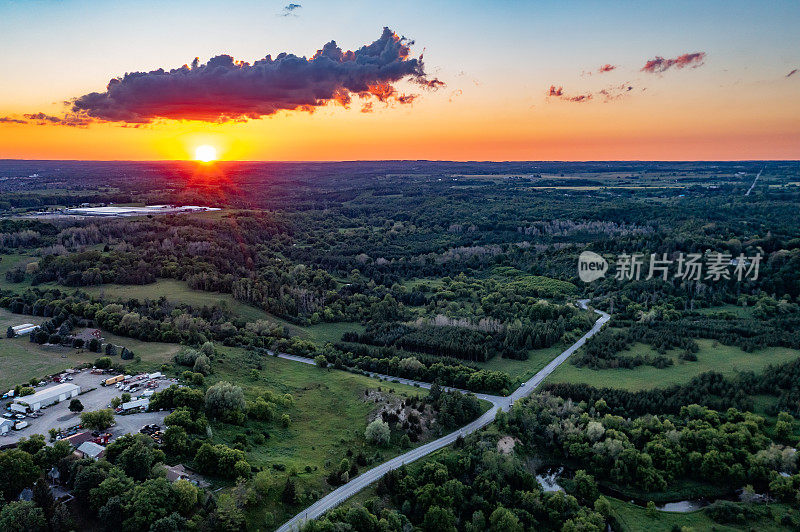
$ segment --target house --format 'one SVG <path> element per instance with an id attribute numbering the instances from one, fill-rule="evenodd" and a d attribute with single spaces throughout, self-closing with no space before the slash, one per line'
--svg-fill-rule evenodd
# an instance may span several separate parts
<path id="1" fill-rule="evenodd" d="M 14 405 L 27 408 L 31 411 L 36 411 L 42 408 L 61 401 L 76 397 L 80 392 L 80 386 L 70 383 L 63 383 L 42 390 L 31 395 L 15 398 Z M 20 408 L 13 408 L 17 410 Z"/>
<path id="2" fill-rule="evenodd" d="M 61 439 L 68 442 L 74 447 L 78 447 L 85 442 L 92 441 L 94 440 L 94 437 L 89 430 L 88 431 L 80 432 Z"/>
<path id="3" fill-rule="evenodd" d="M 14 423 L 12 420 L 4 418 L 0 418 L 0 435 L 3 435 L 9 432 L 13 427 Z"/>
<path id="4" fill-rule="evenodd" d="M 94 460 L 96 460 L 104 455 L 105 451 L 105 447 L 96 443 L 89 441 L 80 444 L 76 451 L 81 457 L 86 458 L 91 458 Z"/>
<path id="5" fill-rule="evenodd" d="M 204 488 L 209 486 L 210 484 L 202 479 L 202 478 L 193 471 L 182 464 L 180 464 L 173 466 L 164 466 L 166 473 L 166 477 L 169 482 L 173 483 L 181 479 L 186 480 L 199 487 Z"/>

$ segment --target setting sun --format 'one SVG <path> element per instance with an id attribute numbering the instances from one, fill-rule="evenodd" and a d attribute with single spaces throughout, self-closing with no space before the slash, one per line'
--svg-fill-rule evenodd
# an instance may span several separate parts
<path id="1" fill-rule="evenodd" d="M 209 162 L 213 161 L 217 159 L 217 151 L 215 147 L 208 145 L 201 145 L 196 148 L 195 153 L 195 159 L 199 161 L 205 162 Z"/>

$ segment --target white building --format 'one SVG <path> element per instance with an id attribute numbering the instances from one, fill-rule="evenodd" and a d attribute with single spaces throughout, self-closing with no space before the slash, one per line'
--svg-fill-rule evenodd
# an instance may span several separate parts
<path id="1" fill-rule="evenodd" d="M 0 435 L 6 434 L 8 432 L 13 428 L 14 423 L 12 420 L 4 418 L 0 418 Z"/>
<path id="2" fill-rule="evenodd" d="M 88 442 L 84 442 L 78 446 L 77 451 L 85 458 L 91 458 L 95 460 L 102 456 L 105 451 L 105 447 L 90 441 L 86 441 Z"/>
<path id="3" fill-rule="evenodd" d="M 38 326 L 30 323 L 27 323 L 11 327 L 16 336 L 19 336 L 27 334 L 38 329 Z"/>
<path id="4" fill-rule="evenodd" d="M 31 395 L 16 398 L 14 404 L 22 407 L 26 407 L 31 411 L 36 411 L 43 407 L 78 396 L 80 392 L 80 386 L 70 383 L 63 383 L 42 390 Z"/>
<path id="5" fill-rule="evenodd" d="M 148 409 L 149 403 L 149 398 L 141 398 L 125 403 L 121 404 L 121 411 L 126 412 L 134 409 L 138 409 L 140 408 L 144 410 Z"/>

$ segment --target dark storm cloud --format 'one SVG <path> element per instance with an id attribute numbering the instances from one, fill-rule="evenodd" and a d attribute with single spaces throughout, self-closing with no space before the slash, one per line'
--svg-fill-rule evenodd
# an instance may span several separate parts
<path id="1" fill-rule="evenodd" d="M 252 63 L 234 60 L 230 55 L 218 55 L 202 65 L 196 58 L 192 64 L 175 69 L 128 73 L 109 82 L 106 91 L 89 93 L 74 99 L 71 103 L 73 112 L 94 120 L 130 123 L 145 123 L 158 119 L 183 119 L 215 122 L 254 119 L 274 114 L 282 110 L 302 110 L 309 111 L 332 102 L 348 106 L 352 96 L 404 103 L 411 102 L 412 96 L 399 94 L 392 84 L 401 80 L 409 80 L 430 88 L 437 88 L 443 82 L 427 79 L 421 58 L 410 58 L 410 47 L 414 43 L 385 28 L 377 40 L 354 51 L 344 51 L 331 41 L 309 59 L 283 52 L 274 58 L 269 55 Z"/>
<path id="2" fill-rule="evenodd" d="M 664 72 L 672 68 L 683 68 L 689 66 L 696 68 L 702 65 L 706 56 L 706 52 L 696 52 L 683 54 L 675 58 L 665 58 L 658 56 L 646 62 L 640 71 L 651 73 L 659 73 Z"/>
<path id="3" fill-rule="evenodd" d="M 6 116 L 2 116 L 1 118 L 0 116 L 0 123 L 10 123 L 21 124 L 25 124 L 28 122 L 25 120 L 19 119 Z"/>

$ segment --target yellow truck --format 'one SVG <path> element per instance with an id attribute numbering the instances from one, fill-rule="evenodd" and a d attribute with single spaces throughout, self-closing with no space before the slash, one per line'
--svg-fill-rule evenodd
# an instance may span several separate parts
<path id="1" fill-rule="evenodd" d="M 124 375 L 118 375 L 107 379 L 101 383 L 103 386 L 107 386 L 115 384 L 124 380 Z"/>

